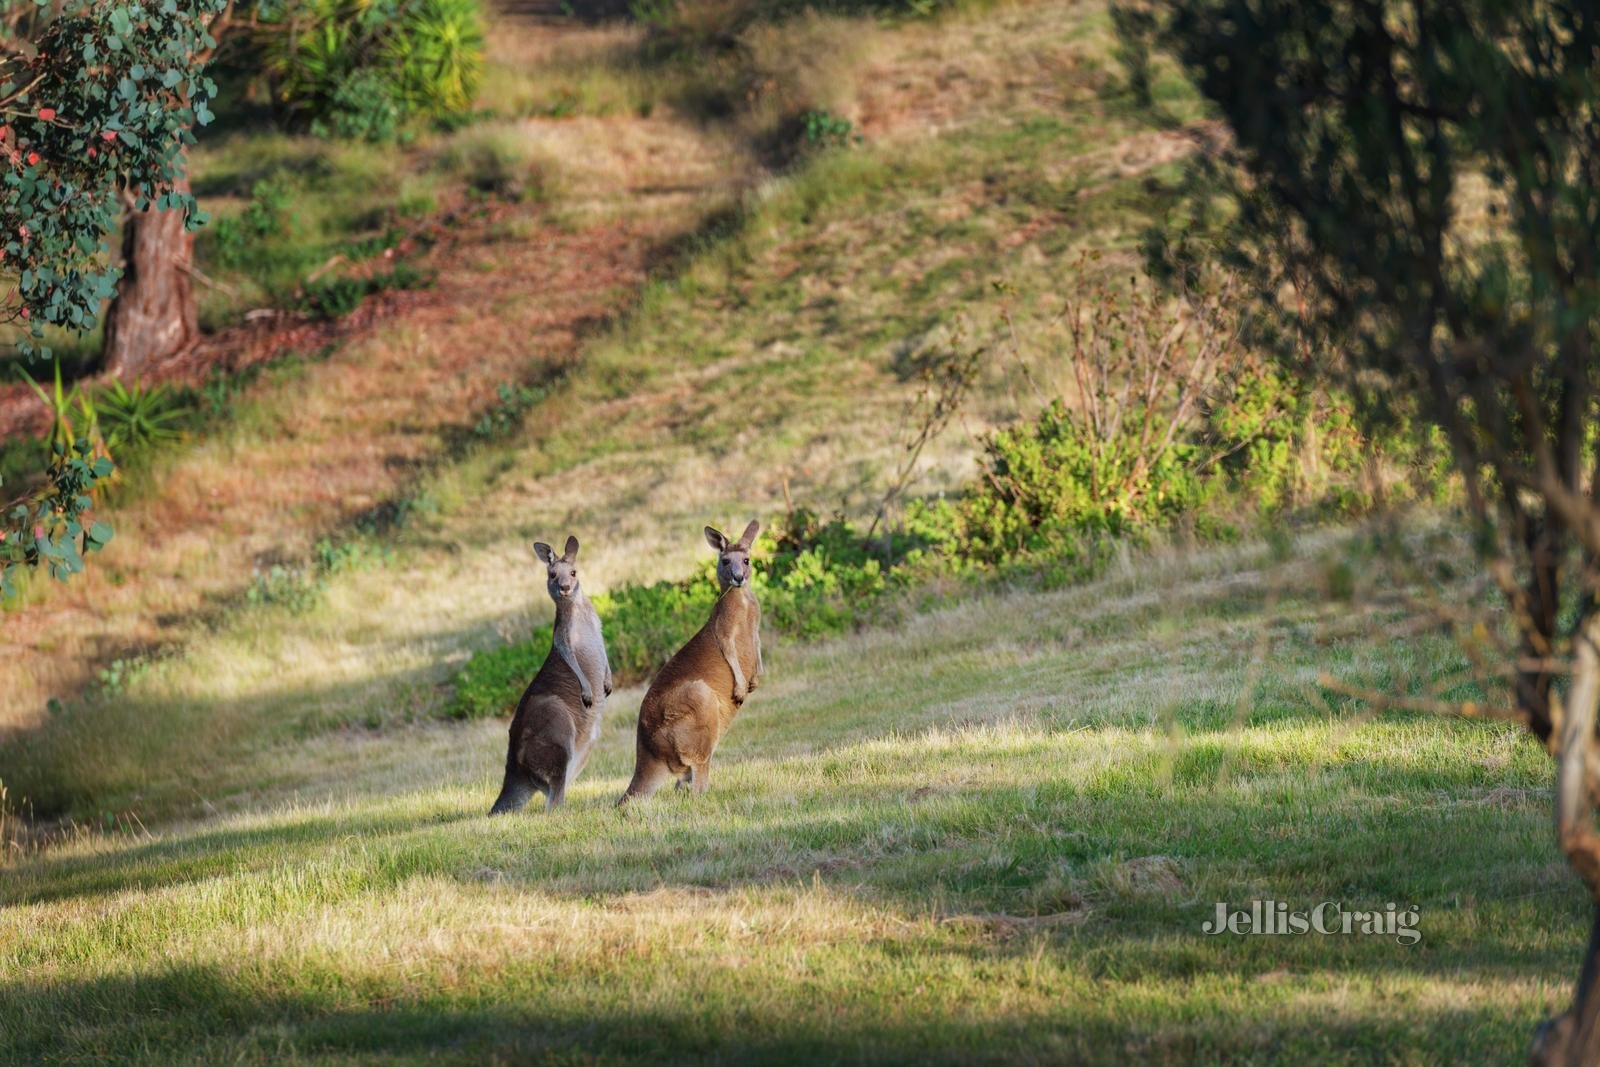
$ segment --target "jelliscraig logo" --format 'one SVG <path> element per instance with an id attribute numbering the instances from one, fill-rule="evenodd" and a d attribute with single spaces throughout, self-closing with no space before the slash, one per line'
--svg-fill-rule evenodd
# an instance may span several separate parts
<path id="1" fill-rule="evenodd" d="M 1393 937 L 1399 944 L 1410 946 L 1420 942 L 1422 935 L 1419 928 L 1420 912 L 1414 905 L 1403 906 L 1388 902 L 1382 911 L 1349 910 L 1336 901 L 1324 901 L 1309 909 L 1296 910 L 1286 903 L 1270 900 L 1252 900 L 1247 906 L 1236 908 L 1226 902 L 1216 902 L 1214 916 L 1202 923 L 1202 932 L 1208 935 L 1230 934 L 1247 935 L 1303 935 L 1307 934 Z"/>

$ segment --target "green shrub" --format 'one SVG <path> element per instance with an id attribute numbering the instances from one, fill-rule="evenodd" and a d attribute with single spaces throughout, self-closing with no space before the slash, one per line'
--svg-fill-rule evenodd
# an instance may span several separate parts
<path id="1" fill-rule="evenodd" d="M 1300 381 L 1282 369 L 1260 368 L 1238 377 L 1229 395 L 1208 414 L 1207 430 L 1225 456 L 1219 467 L 1227 477 L 1229 491 L 1265 517 L 1293 513 L 1315 516 L 1357 515 L 1375 508 L 1380 484 L 1388 498 L 1440 501 L 1449 494 L 1451 483 L 1449 451 L 1437 428 L 1421 431 L 1413 420 L 1401 417 L 1384 431 L 1362 431 L 1354 404 L 1346 396 Z"/>
<path id="2" fill-rule="evenodd" d="M 396 82 L 407 113 L 438 117 L 470 113 L 483 72 L 484 38 L 482 10 L 477 0 L 410 0 L 399 4 L 399 25 L 388 45 L 389 55 L 397 69 Z"/>
<path id="3" fill-rule="evenodd" d="M 825 109 L 814 108 L 806 111 L 799 116 L 799 126 L 802 140 L 807 147 L 813 149 L 822 149 L 847 146 L 860 140 L 854 133 L 853 124 L 848 120 Z"/>
<path id="4" fill-rule="evenodd" d="M 453 678 L 454 694 L 444 711 L 446 717 L 465 720 L 509 715 L 522 692 L 537 672 L 550 646 L 552 627 L 547 624 L 536 629 L 533 636 L 527 641 L 475 653 Z"/>
<path id="5" fill-rule="evenodd" d="M 1213 538 L 1237 535 L 1230 521 L 1241 516 L 1279 521 L 1288 514 L 1322 518 L 1365 514 L 1377 505 L 1380 482 L 1387 499 L 1444 499 L 1451 484 L 1448 451 L 1435 432 L 1419 436 L 1406 421 L 1379 438 L 1362 434 L 1349 401 L 1312 390 L 1276 372 L 1254 369 L 1236 376 L 1212 397 L 1205 417 L 1184 424 L 1168 446 L 1142 459 L 1136 446 L 1140 418 L 1123 421 L 1123 430 L 1106 441 L 1058 398 L 1035 417 L 993 433 L 985 443 L 981 475 L 961 502 L 962 554 L 994 566 L 1026 557 L 1049 557 L 1069 567 L 1095 566 L 1107 539 L 1139 536 L 1184 521 L 1198 535 Z"/>
<path id="6" fill-rule="evenodd" d="M 308 132 L 320 137 L 387 143 L 398 139 L 405 116 L 393 81 L 383 73 L 370 70 L 356 70 L 341 78 L 334 86 L 321 112 L 309 121 Z"/>
<path id="7" fill-rule="evenodd" d="M 481 8 L 476 0 L 287 0 L 265 20 L 260 36 L 262 61 L 275 102 L 289 121 L 320 134 L 375 141 L 394 140 L 412 116 L 435 118 L 470 111 L 483 69 L 484 40 Z"/>
<path id="8" fill-rule="evenodd" d="M 1058 399 L 1050 403 L 1035 419 L 992 434 L 985 443 L 983 478 L 965 503 L 965 518 L 970 548 L 992 563 L 1012 556 L 1044 550 L 1073 552 L 1084 537 L 1119 536 L 1196 509 L 1210 489 L 1201 467 L 1204 452 L 1198 445 L 1176 441 L 1150 455 L 1138 449 L 1139 420 L 1128 420 L 1125 430 L 1105 440 Z"/>
<path id="9" fill-rule="evenodd" d="M 1352 402 L 1263 363 L 1242 344 L 1237 281 L 1223 275 L 1195 281 L 1206 287 L 1169 294 L 1137 278 L 1126 288 L 1096 275 L 1093 255 L 1077 263 L 1077 280 L 1051 335 L 1078 389 L 1071 401 L 1056 397 L 1037 414 L 990 434 L 980 458 L 981 474 L 961 503 L 961 554 L 989 565 L 1006 565 L 1025 558 L 1048 558 L 1072 571 L 1097 567 L 1107 538 L 1139 537 L 1179 522 L 1198 536 L 1233 536 L 1235 518 L 1359 514 L 1374 508 L 1380 495 L 1437 498 L 1448 485 L 1448 454 L 1435 437 L 1419 436 L 1404 418 L 1380 438 L 1361 433 Z"/>
<path id="10" fill-rule="evenodd" d="M 707 620 L 718 595 L 714 577 L 708 568 L 688 580 L 676 582 L 662 581 L 647 585 L 626 585 L 613 592 L 593 598 L 604 625 L 607 648 L 614 675 L 619 684 L 631 684 L 648 678 Z"/>
<path id="11" fill-rule="evenodd" d="M 591 598 L 603 624 L 609 660 L 617 685 L 633 684 L 649 677 L 706 621 L 717 596 L 715 580 L 704 572 L 687 581 L 625 586 L 614 592 Z M 474 654 L 454 678 L 454 695 L 443 711 L 447 717 L 462 719 L 508 714 L 551 648 L 551 625 L 543 624 L 526 641 Z"/>
<path id="12" fill-rule="evenodd" d="M 257 181 L 252 185 L 250 202 L 239 215 L 222 218 L 211 224 L 209 240 L 218 262 L 227 267 L 237 268 L 249 262 L 256 244 L 263 240 L 285 233 L 288 212 L 294 202 L 294 191 L 283 175 L 274 175 Z"/>
<path id="13" fill-rule="evenodd" d="M 1080 388 L 1071 403 L 1056 397 L 1034 417 L 988 435 L 981 460 L 982 474 L 963 506 L 967 550 L 989 564 L 1017 556 L 1045 553 L 1074 560 L 1101 538 L 1126 536 L 1195 511 L 1211 493 L 1218 446 L 1205 438 L 1202 414 L 1228 396 L 1245 357 L 1237 341 L 1238 323 L 1227 278 L 1217 282 L 1215 293 L 1172 296 L 1137 278 L 1126 288 L 1114 283 L 1086 255 L 1075 265 L 1076 284 L 1047 337 Z"/>

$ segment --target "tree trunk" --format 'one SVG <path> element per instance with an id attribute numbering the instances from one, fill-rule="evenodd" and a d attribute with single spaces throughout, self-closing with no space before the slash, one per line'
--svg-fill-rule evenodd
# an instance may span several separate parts
<path id="1" fill-rule="evenodd" d="M 153 363 L 181 351 L 198 339 L 197 312 L 189 270 L 193 253 L 193 234 L 185 228 L 182 211 L 158 210 L 152 207 L 141 213 L 129 212 L 125 223 L 123 246 L 124 272 L 106 318 L 102 366 L 106 373 L 123 380 L 135 380 Z M 189 190 L 186 176 L 176 184 L 181 191 Z"/>
<path id="2" fill-rule="evenodd" d="M 1600 835 L 1595 834 L 1593 798 L 1596 792 L 1590 770 L 1595 765 L 1596 722 L 1600 712 L 1600 609 L 1590 603 L 1576 628 L 1571 685 L 1564 701 L 1554 697 L 1557 723 L 1555 820 L 1558 840 L 1567 858 L 1588 889 L 1595 908 L 1588 945 L 1571 1008 L 1539 1027 L 1531 1059 L 1535 1067 L 1592 1067 L 1600 1062 Z"/>
<path id="3" fill-rule="evenodd" d="M 1564 1013 L 1542 1024 L 1536 1036 L 1532 1060 L 1534 1067 L 1589 1067 L 1600 1062 L 1600 905 L 1596 905 L 1591 933 L 1572 1006 Z"/>

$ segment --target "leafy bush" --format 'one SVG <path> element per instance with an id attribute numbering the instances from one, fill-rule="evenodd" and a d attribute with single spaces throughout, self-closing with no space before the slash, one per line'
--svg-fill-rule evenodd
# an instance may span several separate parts
<path id="1" fill-rule="evenodd" d="M 322 114 L 310 120 L 309 130 L 314 136 L 385 143 L 397 140 L 405 117 L 394 84 L 385 74 L 370 70 L 357 70 L 342 78 L 333 88 Z"/>
<path id="2" fill-rule="evenodd" d="M 1168 299 L 1137 279 L 1127 291 L 1093 280 L 1084 262 L 1076 273 L 1081 280 L 1059 320 L 1059 348 L 1078 390 L 1072 402 L 1057 396 L 1036 415 L 989 435 L 980 459 L 982 475 L 961 503 L 963 554 L 993 566 L 1031 556 L 1091 568 L 1104 551 L 1104 539 L 1140 535 L 1182 520 L 1202 534 L 1221 535 L 1239 513 L 1276 517 L 1288 512 L 1328 515 L 1360 514 L 1375 506 L 1379 495 L 1437 498 L 1448 490 L 1448 454 L 1436 436 L 1418 436 L 1404 418 L 1382 438 L 1361 433 L 1349 400 L 1266 364 L 1238 341 L 1243 325 L 1233 308 L 1243 305 L 1232 279 L 1212 278 L 1206 291 L 1183 291 Z"/>
<path id="3" fill-rule="evenodd" d="M 453 679 L 454 695 L 442 712 L 449 718 L 466 720 L 491 717 L 509 713 L 522 692 L 537 672 L 550 646 L 552 627 L 548 623 L 536 629 L 528 641 L 474 653 Z"/>
<path id="4" fill-rule="evenodd" d="M 715 579 L 703 573 L 687 581 L 625 586 L 613 593 L 597 595 L 591 599 L 602 620 L 613 675 L 619 685 L 633 684 L 650 676 L 693 633 L 704 624 L 717 597 Z M 454 696 L 443 712 L 450 718 L 468 719 L 508 713 L 543 661 L 551 646 L 552 625 L 543 623 L 526 641 L 475 654 L 454 678 Z"/>
<path id="5" fill-rule="evenodd" d="M 1354 405 L 1337 391 L 1315 387 L 1280 370 L 1259 369 L 1239 379 L 1228 399 L 1208 415 L 1208 428 L 1228 453 L 1222 465 L 1234 489 L 1265 516 L 1296 511 L 1317 514 L 1356 514 L 1377 505 L 1375 494 L 1381 486 L 1391 496 L 1440 501 L 1450 490 L 1449 450 L 1438 429 L 1420 430 L 1416 421 L 1402 417 L 1384 431 L 1362 431 Z"/>
<path id="6" fill-rule="evenodd" d="M 970 547 L 988 561 L 999 562 L 1016 555 L 1046 551 L 1074 553 L 1080 541 L 1100 535 L 1118 536 L 1195 509 L 1209 489 L 1200 464 L 1205 451 L 1188 442 L 1176 442 L 1145 457 L 1122 432 L 1103 440 L 1060 399 L 1052 401 L 1036 419 L 992 434 L 985 443 L 984 478 L 965 502 L 964 514 Z"/>
<path id="7" fill-rule="evenodd" d="M 969 550 L 990 563 L 1041 550 L 1075 555 L 1084 540 L 1121 535 L 1196 510 L 1212 489 L 1211 473 L 1223 450 L 1203 435 L 1203 412 L 1227 397 L 1245 362 L 1229 284 L 1223 278 L 1209 294 L 1182 292 L 1175 300 L 1140 282 L 1120 291 L 1094 272 L 1087 256 L 1075 271 L 1080 280 L 1057 321 L 1058 346 L 1079 390 L 1072 404 L 1059 397 L 1049 402 L 1037 417 L 991 434 L 985 442 L 982 477 L 963 507 Z"/>
<path id="8" fill-rule="evenodd" d="M 112 529 L 102 521 L 90 521 L 87 516 L 95 487 L 116 472 L 112 461 L 87 437 L 79 437 L 69 443 L 61 440 L 52 444 L 53 457 L 46 470 L 42 487 L 5 505 L 5 526 L 0 529 L 0 602 L 13 598 L 17 593 L 16 579 L 25 568 L 47 567 L 52 577 L 63 580 L 83 570 L 85 554 L 101 549 L 112 537 Z"/>
<path id="9" fill-rule="evenodd" d="M 318 134 L 376 141 L 394 140 L 410 117 L 437 117 L 470 111 L 482 72 L 484 44 L 481 8 L 476 0 L 286 0 L 266 21 L 261 34 L 262 63 L 278 105 L 288 119 Z"/>
<path id="10" fill-rule="evenodd" d="M 411 0 L 400 5 L 400 26 L 388 47 L 398 70 L 397 83 L 408 112 L 436 117 L 470 112 L 483 71 L 484 37 L 482 12 L 478 0 Z"/>
<path id="11" fill-rule="evenodd" d="M 605 636 L 614 676 L 623 685 L 647 679 L 707 620 L 718 595 L 714 575 L 707 569 L 687 580 L 676 582 L 664 581 L 646 585 L 626 585 L 612 593 L 594 597 L 595 607 L 606 625 Z"/>
<path id="12" fill-rule="evenodd" d="M 239 215 L 219 219 L 211 227 L 207 237 L 220 263 L 234 269 L 248 262 L 255 242 L 283 234 L 294 194 L 288 182 L 279 174 L 255 181 L 252 187 L 250 202 Z"/>

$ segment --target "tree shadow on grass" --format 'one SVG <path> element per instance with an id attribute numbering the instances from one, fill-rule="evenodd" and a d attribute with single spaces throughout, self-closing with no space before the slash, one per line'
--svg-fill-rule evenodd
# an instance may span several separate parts
<path id="1" fill-rule="evenodd" d="M 734 961 L 704 960 L 691 985 L 677 979 L 652 988 L 648 973 L 586 982 L 558 983 L 539 975 L 552 961 L 530 959 L 498 979 L 507 989 L 469 977 L 444 988 L 423 989 L 401 977 L 376 977 L 353 986 L 334 981 L 303 993 L 279 992 L 248 968 L 186 965 L 148 972 L 63 981 L 17 980 L 0 989 L 0 1045 L 10 1062 L 270 1062 L 388 1060 L 440 1062 L 816 1064 L 850 1062 L 961 1063 L 1389 1063 L 1418 1057 L 1434 1062 L 1507 1062 L 1523 1053 L 1533 1023 L 1524 1004 L 1460 1008 L 1421 1003 L 1396 1012 L 1301 1004 L 1265 989 L 1256 1007 L 1242 1012 L 1231 998 L 1207 1004 L 1203 994 L 1185 1011 L 1164 998 L 1183 991 L 1141 989 L 1135 976 L 1102 976 L 1081 987 L 1064 986 L 1061 1004 L 950 1010 L 946 996 L 889 973 L 865 997 L 839 998 L 839 975 L 820 980 L 799 970 L 759 967 L 759 990 L 748 985 L 753 975 Z"/>

